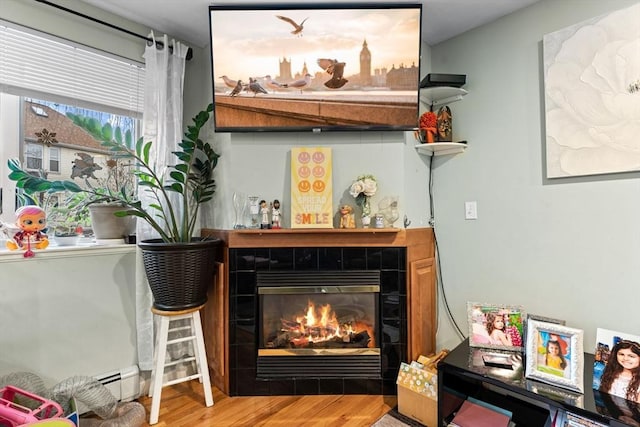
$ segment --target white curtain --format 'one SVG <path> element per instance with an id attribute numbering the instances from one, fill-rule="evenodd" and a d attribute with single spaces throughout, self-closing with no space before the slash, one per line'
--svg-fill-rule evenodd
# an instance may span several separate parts
<path id="1" fill-rule="evenodd" d="M 171 153 L 177 150 L 183 134 L 182 120 L 183 114 L 183 87 L 186 56 L 189 47 L 176 41 L 169 42 L 167 35 L 156 39 L 152 33 L 149 37 L 163 43 L 166 48 L 158 49 L 155 44 L 146 47 L 144 56 L 146 67 L 146 71 L 142 134 L 145 142 L 153 141 L 150 159 L 156 171 L 166 171 L 168 165 L 175 164 L 175 156 Z M 140 250 L 138 250 L 138 261 L 136 271 L 136 303 L 138 362 L 141 370 L 151 370 L 153 362 L 153 317 L 151 312 L 152 296 L 144 272 Z M 137 224 L 137 237 L 139 241 L 157 237 L 149 225 L 139 220 Z M 148 194 L 141 188 L 138 195 L 144 204 L 148 204 Z M 173 46 L 172 52 L 167 46 Z"/>

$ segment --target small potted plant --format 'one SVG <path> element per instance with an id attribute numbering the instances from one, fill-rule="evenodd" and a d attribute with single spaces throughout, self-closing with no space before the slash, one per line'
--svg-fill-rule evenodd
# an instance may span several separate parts
<path id="1" fill-rule="evenodd" d="M 83 235 L 85 230 L 91 223 L 89 211 L 84 203 L 85 195 L 82 193 L 72 193 L 70 196 L 65 198 L 63 203 L 57 204 L 51 207 L 46 207 L 47 217 L 47 234 L 55 241 L 58 246 L 72 246 L 77 244 Z"/>
<path id="2" fill-rule="evenodd" d="M 135 217 L 117 217 L 113 213 L 123 209 L 125 205 L 122 200 L 134 201 L 136 197 L 136 190 L 135 177 L 132 172 L 135 165 L 127 152 L 119 152 L 111 149 L 109 154 L 104 161 L 96 161 L 93 156 L 87 153 L 79 152 L 75 153 L 77 157 L 73 162 L 71 177 L 73 181 L 79 180 L 83 187 L 93 190 L 89 193 L 84 193 L 86 197 L 84 204 L 88 206 L 95 238 L 99 241 L 117 241 L 135 232 Z M 75 125 L 83 129 L 99 142 L 110 141 L 115 141 L 124 146 L 129 147 L 133 145 L 131 131 L 127 130 L 123 131 L 120 127 L 113 127 L 108 123 L 100 125 L 95 118 L 70 113 L 66 113 Z"/>
<path id="3" fill-rule="evenodd" d="M 177 159 L 176 165 L 167 167 L 167 177 L 164 169 L 157 171 L 151 160 L 152 142 L 137 141 L 134 149 L 115 137 L 102 140 L 101 145 L 124 159 L 132 159 L 137 166 L 132 172 L 137 179 L 137 186 L 152 200 L 149 204 L 119 192 L 108 196 L 124 207 L 113 215 L 120 217 L 133 216 L 145 222 L 158 234 L 159 238 L 138 242 L 138 246 L 142 249 L 145 269 L 154 298 L 154 307 L 164 310 L 183 310 L 204 304 L 207 300 L 207 290 L 216 275 L 214 259 L 221 240 L 214 238 L 202 238 L 194 236 L 200 205 L 212 200 L 216 185 L 212 175 L 220 156 L 213 149 L 209 143 L 200 140 L 200 132 L 209 119 L 214 106 L 210 103 L 205 110 L 199 112 L 193 119 L 194 125 L 188 126 L 177 152 L 173 152 Z M 31 175 L 22 169 L 18 160 L 12 158 L 8 164 L 11 171 L 9 178 L 16 181 L 16 186 L 28 192 L 41 191 L 58 191 L 83 192 L 97 198 L 101 195 L 97 189 L 83 188 L 73 181 L 52 181 Z"/>

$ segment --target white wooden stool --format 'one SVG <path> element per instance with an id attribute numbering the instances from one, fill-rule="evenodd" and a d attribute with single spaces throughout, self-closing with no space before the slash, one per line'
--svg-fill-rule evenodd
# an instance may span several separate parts
<path id="1" fill-rule="evenodd" d="M 164 311 L 152 307 L 152 311 L 156 316 L 160 316 L 160 326 L 156 338 L 156 343 L 154 351 L 154 365 L 151 375 L 149 394 L 152 400 L 149 425 L 158 423 L 162 387 L 187 381 L 197 379 L 203 384 L 206 406 L 210 407 L 214 404 L 213 400 L 200 316 L 202 306 L 180 311 Z M 197 374 L 178 378 L 164 382 L 164 373 L 165 367 L 174 366 L 180 363 L 196 360 Z M 192 341 L 194 356 L 181 359 L 164 363 L 168 345 L 185 342 Z M 190 335 L 177 338 L 169 339 L 169 333 L 190 330 Z M 189 319 L 190 325 L 170 328 L 170 323 L 184 319 Z"/>

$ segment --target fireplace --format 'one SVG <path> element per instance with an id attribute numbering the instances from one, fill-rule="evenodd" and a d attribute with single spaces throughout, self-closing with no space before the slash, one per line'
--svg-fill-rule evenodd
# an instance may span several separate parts
<path id="1" fill-rule="evenodd" d="M 316 378 L 349 377 L 354 378 L 363 377 L 380 378 L 379 315 L 380 273 L 375 271 L 331 271 L 303 272 L 290 271 L 286 272 L 258 272 L 257 277 L 259 338 L 258 343 L 257 378 L 311 377 Z"/>
<path id="2" fill-rule="evenodd" d="M 406 361 L 407 345 L 406 264 L 406 247 L 310 247 L 247 248 L 229 248 L 229 396 L 341 394 L 396 394 L 395 380 L 401 361 Z M 339 339 L 328 335 L 335 327 L 311 326 L 311 317 L 323 317 L 322 308 L 331 305 L 331 311 L 325 311 L 325 317 L 334 317 L 343 328 Z M 301 325 L 312 331 L 300 332 Z"/>

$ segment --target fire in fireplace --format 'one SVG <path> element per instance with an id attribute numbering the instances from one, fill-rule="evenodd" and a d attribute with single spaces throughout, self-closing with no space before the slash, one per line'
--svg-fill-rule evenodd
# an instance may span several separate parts
<path id="1" fill-rule="evenodd" d="M 363 375 L 380 376 L 380 350 L 377 338 L 380 334 L 378 329 L 380 281 L 379 272 L 364 271 L 336 272 L 258 272 L 259 315 L 260 325 L 258 356 L 258 377 L 296 377 L 312 375 L 337 376 Z"/>
<path id="2" fill-rule="evenodd" d="M 263 345 L 265 349 L 338 349 L 375 348 L 375 318 L 375 294 L 371 293 L 359 294 L 333 293 L 314 296 L 289 294 L 265 295 L 262 300 L 265 307 L 263 314 L 264 341 Z M 290 292 L 298 290 L 290 288 L 278 288 L 279 292 Z M 302 288 L 308 292 L 311 288 Z M 326 291 L 327 287 L 321 288 Z"/>

